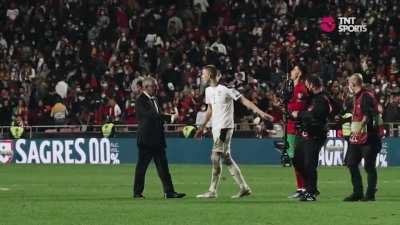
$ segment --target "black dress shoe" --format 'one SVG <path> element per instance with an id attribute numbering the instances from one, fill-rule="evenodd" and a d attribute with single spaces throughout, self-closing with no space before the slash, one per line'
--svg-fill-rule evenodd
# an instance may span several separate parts
<path id="1" fill-rule="evenodd" d="M 145 197 L 141 194 L 136 194 L 132 197 L 135 199 L 145 199 Z"/>
<path id="2" fill-rule="evenodd" d="M 165 193 L 165 196 L 163 196 L 167 199 L 172 198 L 182 198 L 186 196 L 186 194 L 184 193 L 173 192 L 169 193 Z"/>
<path id="3" fill-rule="evenodd" d="M 362 201 L 366 201 L 364 202 L 369 201 L 375 201 L 375 195 L 366 195 L 365 197 L 360 200 Z"/>
<path id="4" fill-rule="evenodd" d="M 375 194 L 377 191 L 376 187 L 375 189 L 374 189 L 371 191 L 367 191 L 364 198 L 363 197 L 362 201 L 375 201 Z"/>
<path id="5" fill-rule="evenodd" d="M 363 194 L 359 194 L 353 193 L 352 194 L 345 198 L 344 199 L 343 201 L 348 202 L 354 202 L 363 200 L 364 198 Z"/>

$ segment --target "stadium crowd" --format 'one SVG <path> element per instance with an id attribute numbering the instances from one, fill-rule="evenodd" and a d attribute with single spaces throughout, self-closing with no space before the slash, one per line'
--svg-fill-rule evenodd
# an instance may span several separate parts
<path id="1" fill-rule="evenodd" d="M 263 110 L 274 116 L 276 121 L 282 120 L 282 112 L 280 91 L 287 72 L 296 62 L 307 65 L 308 74 L 319 74 L 323 80 L 338 112 L 345 107 L 348 93 L 346 78 L 355 72 L 361 72 L 370 87 L 379 96 L 385 122 L 400 122 L 400 78 L 399 74 L 400 48 L 400 6 L 395 1 L 383 0 L 333 0 L 329 1 L 293 0 L 76 0 L 6 0 L 0 2 L 0 124 L 8 127 L 17 116 L 26 125 L 61 124 L 102 124 L 108 118 L 119 123 L 136 124 L 135 101 L 141 88 L 141 79 L 147 75 L 156 78 L 159 85 L 159 99 L 165 112 L 174 112 L 177 108 L 180 116 L 177 123 L 195 123 L 197 114 L 205 110 L 200 74 L 201 67 L 208 64 L 214 64 L 222 71 L 222 81 L 238 89 Z M 367 32 L 357 33 L 324 33 L 320 28 L 319 23 L 322 16 L 355 16 L 356 24 L 367 23 Z M 252 113 L 238 106 L 236 110 L 238 121 L 253 121 Z"/>

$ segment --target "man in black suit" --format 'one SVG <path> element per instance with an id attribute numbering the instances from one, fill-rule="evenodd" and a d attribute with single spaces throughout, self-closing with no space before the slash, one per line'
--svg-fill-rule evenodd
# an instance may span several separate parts
<path id="1" fill-rule="evenodd" d="M 143 194 L 145 175 L 146 171 L 151 160 L 154 159 L 158 174 L 162 182 L 165 195 L 164 198 L 181 198 L 185 196 L 185 194 L 175 192 L 172 182 L 165 151 L 166 143 L 163 124 L 165 119 L 170 119 L 171 123 L 175 119 L 176 114 L 171 115 L 163 114 L 155 96 L 156 90 L 156 84 L 154 79 L 150 78 L 146 78 L 143 82 L 143 92 L 138 98 L 136 104 L 136 110 L 139 123 L 137 137 L 137 143 L 139 151 L 138 154 L 138 160 L 136 166 L 134 181 L 134 198 L 144 198 Z"/>

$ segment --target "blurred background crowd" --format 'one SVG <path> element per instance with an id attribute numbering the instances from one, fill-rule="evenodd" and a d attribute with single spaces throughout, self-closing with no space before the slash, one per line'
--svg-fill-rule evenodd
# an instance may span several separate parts
<path id="1" fill-rule="evenodd" d="M 193 124 L 205 110 L 203 90 L 200 79 L 201 66 L 214 63 L 223 73 L 222 82 L 237 89 L 262 109 L 274 116 L 277 123 L 282 119 L 281 99 L 279 93 L 287 73 L 296 62 L 307 65 L 308 74 L 317 74 L 322 78 L 338 112 L 345 107 L 348 95 L 346 78 L 354 72 L 362 73 L 367 84 L 377 95 L 383 108 L 384 122 L 400 122 L 400 78 L 399 74 L 400 50 L 400 6 L 398 1 L 378 0 L 183 0 L 177 1 L 167 0 L 2 0 L 0 6 L 0 124 L 8 127 L 16 117 L 26 125 L 71 124 L 103 124 L 107 118 L 118 123 L 127 124 L 136 124 L 135 100 L 141 90 L 141 80 L 147 75 L 157 79 L 159 87 L 158 96 L 165 112 L 173 112 L 177 108 L 180 116 L 177 123 Z M 322 16 L 356 16 L 356 24 L 367 24 L 367 32 L 357 33 L 323 33 L 319 25 Z M 237 105 L 235 110 L 237 122 L 250 122 L 254 119 L 252 113 Z"/>

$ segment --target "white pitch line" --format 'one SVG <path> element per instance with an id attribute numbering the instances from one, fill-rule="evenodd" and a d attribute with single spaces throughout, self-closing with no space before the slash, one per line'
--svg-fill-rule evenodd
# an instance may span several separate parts
<path id="1" fill-rule="evenodd" d="M 0 187 L 0 191 L 9 191 L 11 189 L 7 188 Z"/>

